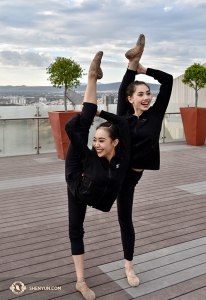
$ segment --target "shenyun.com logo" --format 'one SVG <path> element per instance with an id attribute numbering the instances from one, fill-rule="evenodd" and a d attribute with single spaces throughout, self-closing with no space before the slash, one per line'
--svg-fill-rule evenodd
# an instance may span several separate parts
<path id="1" fill-rule="evenodd" d="M 26 289 L 26 286 L 24 285 L 25 284 L 19 281 L 17 281 L 15 282 L 10 286 L 10 290 L 15 294 L 17 295 L 21 295 Z"/>

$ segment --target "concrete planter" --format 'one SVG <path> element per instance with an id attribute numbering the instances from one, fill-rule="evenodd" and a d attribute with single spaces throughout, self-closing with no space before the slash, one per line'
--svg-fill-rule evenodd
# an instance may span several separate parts
<path id="1" fill-rule="evenodd" d="M 48 112 L 49 117 L 53 135 L 56 148 L 57 152 L 58 158 L 65 160 L 68 147 L 70 141 L 65 131 L 65 125 L 67 121 L 73 117 L 78 113 L 80 113 L 80 111 L 73 110 L 65 112 L 66 111 L 56 111 Z"/>
<path id="2" fill-rule="evenodd" d="M 184 107 L 185 108 L 180 108 L 181 115 L 186 139 L 186 143 L 189 145 L 200 146 L 205 144 L 206 134 L 206 108 L 202 108 Z"/>

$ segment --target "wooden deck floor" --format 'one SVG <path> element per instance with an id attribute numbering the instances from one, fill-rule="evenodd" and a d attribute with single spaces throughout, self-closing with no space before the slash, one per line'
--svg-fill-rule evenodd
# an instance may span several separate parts
<path id="1" fill-rule="evenodd" d="M 141 285 L 136 288 L 128 289 L 123 272 L 123 255 L 115 205 L 109 213 L 102 213 L 93 209 L 89 208 L 85 219 L 85 257 L 86 279 L 89 286 L 95 291 L 97 299 L 106 300 L 167 300 L 171 299 L 182 300 L 206 300 L 206 260 L 205 256 L 206 234 L 206 147 L 191 147 L 181 143 L 161 145 L 161 171 L 145 171 L 143 176 L 136 188 L 133 216 L 136 234 L 135 259 L 136 263 L 135 267 L 140 277 Z M 55 154 L 37 155 L 0 158 L 0 293 L 0 299 L 45 300 L 57 299 L 62 300 L 82 300 L 82 296 L 75 290 L 75 274 L 70 251 L 70 245 L 68 237 L 68 216 L 66 186 L 64 179 L 64 162 L 57 159 Z M 22 290 L 21 281 L 27 289 L 20 295 L 15 294 L 9 289 L 14 282 L 14 291 L 18 293 L 18 285 Z M 180 251 L 181 255 L 172 254 L 170 261 L 166 256 Z M 187 265 L 187 255 L 191 255 Z"/>

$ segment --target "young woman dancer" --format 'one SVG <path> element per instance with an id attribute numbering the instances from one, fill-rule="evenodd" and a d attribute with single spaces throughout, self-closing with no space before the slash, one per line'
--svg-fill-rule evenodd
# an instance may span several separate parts
<path id="1" fill-rule="evenodd" d="M 159 137 L 164 116 L 170 97 L 172 89 L 173 79 L 172 75 L 166 73 L 158 70 L 143 67 L 139 62 L 144 49 L 145 41 L 145 36 L 141 34 L 137 42 L 136 46 L 125 54 L 129 61 L 128 68 L 119 89 L 117 111 L 118 116 L 126 115 L 126 118 L 129 124 L 131 135 L 131 150 L 130 165 L 117 199 L 118 217 L 120 225 L 124 256 L 126 260 L 125 266 L 125 270 L 128 282 L 132 286 L 139 286 L 139 279 L 135 274 L 132 263 L 134 250 L 135 238 L 135 234 L 132 219 L 132 211 L 134 191 L 136 185 L 142 176 L 144 169 L 153 170 L 159 170 L 160 164 Z M 159 81 L 161 85 L 159 93 L 153 106 L 150 107 L 152 97 L 149 86 L 145 82 L 139 81 L 135 81 L 135 74 L 145 74 Z"/>
<path id="2" fill-rule="evenodd" d="M 84 246 L 83 241 L 84 231 L 83 226 L 87 205 L 89 205 L 102 211 L 109 211 L 117 197 L 117 195 L 127 171 L 129 163 L 130 147 L 131 143 L 128 123 L 125 118 L 114 114 L 103 111 L 97 111 L 96 86 L 96 81 L 102 77 L 102 73 L 100 65 L 103 52 L 98 52 L 91 64 L 88 75 L 88 82 L 84 98 L 83 107 L 82 112 L 67 122 L 65 129 L 71 141 L 68 151 L 65 164 L 66 178 L 68 190 L 69 216 L 69 234 L 71 245 L 71 249 L 77 277 L 76 289 L 81 292 L 84 298 L 88 300 L 95 300 L 95 293 L 85 284 L 84 265 Z M 95 134 L 93 142 L 93 148 L 91 151 L 87 146 L 89 130 L 95 114 L 107 120 L 98 127 Z"/>

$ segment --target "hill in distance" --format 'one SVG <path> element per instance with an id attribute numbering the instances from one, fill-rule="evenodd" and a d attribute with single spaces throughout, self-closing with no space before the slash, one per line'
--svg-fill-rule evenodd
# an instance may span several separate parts
<path id="1" fill-rule="evenodd" d="M 115 83 L 102 84 L 104 83 L 97 84 L 97 91 L 100 92 L 117 92 L 121 83 L 122 82 L 113 82 Z M 148 84 L 150 87 L 152 93 L 158 93 L 160 85 L 161 84 L 154 84 L 148 83 Z M 75 89 L 75 91 L 84 92 L 86 88 L 86 84 L 82 85 L 81 85 Z"/>
<path id="2" fill-rule="evenodd" d="M 38 94 L 59 93 L 63 94 L 63 88 L 59 89 L 51 86 L 24 86 L 26 85 L 18 86 L 13 86 L 9 85 L 7 86 L 0 86 L 0 94 L 9 95 L 13 95 Z M 97 91 L 100 92 L 117 92 L 121 83 L 122 82 L 115 82 L 113 83 L 104 84 L 102 83 L 97 84 Z M 158 93 L 160 85 L 158 84 L 153 84 L 149 83 L 150 88 L 152 93 Z M 86 84 L 82 83 L 80 86 L 73 90 L 77 92 L 84 92 L 86 89 Z"/>

